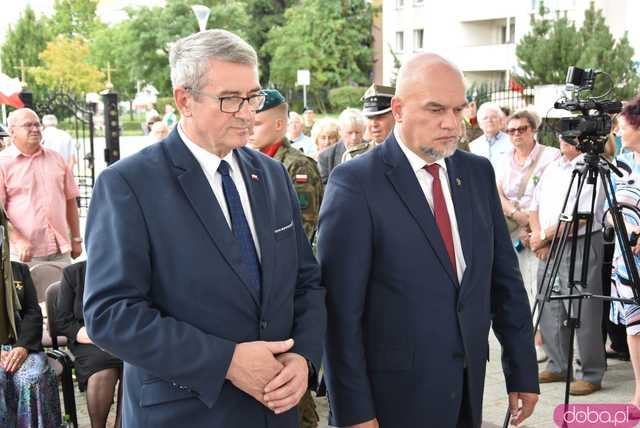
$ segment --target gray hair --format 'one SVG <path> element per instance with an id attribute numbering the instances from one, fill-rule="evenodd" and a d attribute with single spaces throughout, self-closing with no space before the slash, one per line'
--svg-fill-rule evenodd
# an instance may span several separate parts
<path id="1" fill-rule="evenodd" d="M 498 104 L 493 102 L 485 102 L 478 108 L 477 112 L 477 116 L 479 119 L 483 117 L 487 112 L 492 111 L 496 113 L 500 118 L 505 118 L 505 114 L 504 113 Z"/>
<path id="2" fill-rule="evenodd" d="M 58 121 L 55 115 L 51 114 L 47 114 L 42 117 L 42 125 L 45 127 L 53 126 L 57 126 L 58 122 Z"/>
<path id="3" fill-rule="evenodd" d="M 10 113 L 9 114 L 7 118 L 7 128 L 10 129 L 14 127 L 17 119 L 16 118 L 19 114 L 25 111 L 31 112 L 35 117 L 39 119 L 39 117 L 36 112 L 29 108 L 22 108 L 15 110 Z"/>
<path id="4" fill-rule="evenodd" d="M 302 123 L 303 121 L 303 117 L 298 113 L 294 111 L 290 111 L 289 114 L 289 121 L 298 121 Z"/>
<path id="5" fill-rule="evenodd" d="M 350 125 L 354 124 L 361 127 L 363 131 L 366 126 L 366 122 L 364 117 L 362 113 L 359 109 L 351 108 L 347 108 L 339 115 L 338 120 L 341 128 L 344 128 Z"/>
<path id="6" fill-rule="evenodd" d="M 170 50 L 169 58 L 171 73 L 172 88 L 180 87 L 189 88 L 199 91 L 206 85 L 205 77 L 209 69 L 209 61 L 214 59 L 239 64 L 243 64 L 257 67 L 257 55 L 254 49 L 246 42 L 238 36 L 225 30 L 216 29 L 196 33 L 178 40 L 173 45 Z"/>

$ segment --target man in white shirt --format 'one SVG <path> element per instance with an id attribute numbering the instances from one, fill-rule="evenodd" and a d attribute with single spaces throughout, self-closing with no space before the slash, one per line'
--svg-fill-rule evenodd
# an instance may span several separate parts
<path id="1" fill-rule="evenodd" d="M 317 148 L 310 137 L 309 137 L 303 133 L 304 125 L 303 117 L 298 113 L 290 111 L 287 126 L 287 137 L 293 147 L 301 151 L 307 156 L 311 156 L 317 153 Z"/>
<path id="2" fill-rule="evenodd" d="M 42 143 L 44 147 L 55 151 L 61 155 L 72 172 L 76 161 L 76 148 L 73 143 L 71 135 L 65 131 L 57 128 L 58 121 L 55 115 L 50 114 L 43 116 L 42 123 L 44 128 L 42 132 Z"/>
<path id="3" fill-rule="evenodd" d="M 483 131 L 483 135 L 469 143 L 469 150 L 473 153 L 488 158 L 491 162 L 498 177 L 505 153 L 511 149 L 511 144 L 508 135 L 502 131 L 505 125 L 505 116 L 503 112 L 497 104 L 490 102 L 486 102 L 481 105 L 477 112 L 478 124 Z"/>
<path id="4" fill-rule="evenodd" d="M 539 259 L 538 279 L 541 280 L 550 250 L 551 242 L 560 224 L 559 219 L 566 194 L 569 189 L 573 170 L 583 162 L 584 155 L 574 146 L 560 139 L 560 148 L 562 155 L 547 167 L 536 188 L 530 208 L 531 248 Z M 578 353 L 575 363 L 575 381 L 571 383 L 570 390 L 571 395 L 588 395 L 600 389 L 605 369 L 604 347 L 601 326 L 603 302 L 598 299 L 587 299 L 582 301 L 579 328 L 575 331 Z M 545 302 L 540 325 L 546 354 L 549 358 L 545 369 L 538 374 L 540 383 L 565 382 L 569 347 L 569 329 L 566 325 L 568 301 L 554 300 Z M 604 247 L 600 224 L 604 211 L 604 190 L 598 178 L 587 273 L 586 288 L 577 287 L 581 291 L 602 295 L 602 279 L 601 275 Z M 572 240 L 577 240 L 577 254 L 574 279 L 579 281 L 586 230 L 584 223 L 580 228 L 578 237 L 573 237 L 567 242 L 555 283 L 560 294 L 577 294 L 569 286 L 569 274 Z M 578 204 L 578 213 L 590 213 L 593 188 L 593 184 L 585 183 Z M 577 177 L 573 184 L 564 213 L 572 216 L 576 201 Z M 578 300 L 573 300 L 572 316 L 577 316 Z"/>

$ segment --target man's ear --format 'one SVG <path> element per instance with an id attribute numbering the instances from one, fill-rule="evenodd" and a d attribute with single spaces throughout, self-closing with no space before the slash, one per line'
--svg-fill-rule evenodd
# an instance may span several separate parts
<path id="1" fill-rule="evenodd" d="M 402 116 L 403 110 L 402 99 L 397 96 L 394 96 L 391 100 L 391 110 L 394 118 L 397 123 L 402 123 Z"/>
<path id="2" fill-rule="evenodd" d="M 191 110 L 191 103 L 193 102 L 193 98 L 190 92 L 184 88 L 179 86 L 173 90 L 174 100 L 177 108 L 180 112 L 181 116 L 186 117 L 190 117 L 192 113 Z"/>

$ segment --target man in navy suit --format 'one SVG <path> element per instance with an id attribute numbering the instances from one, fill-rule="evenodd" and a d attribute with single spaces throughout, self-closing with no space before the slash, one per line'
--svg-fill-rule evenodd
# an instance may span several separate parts
<path id="1" fill-rule="evenodd" d="M 87 222 L 87 247 L 88 259 L 84 305 L 87 333 L 97 345 L 124 361 L 123 421 L 126 428 L 152 427 L 183 428 L 298 427 L 297 405 L 320 362 L 326 319 L 319 269 L 302 227 L 296 194 L 284 165 L 245 147 L 253 128 L 255 113 L 265 101 L 258 80 L 256 52 L 244 41 L 230 32 L 215 30 L 198 33 L 177 41 L 171 50 L 170 61 L 174 98 L 183 119 L 166 139 L 106 169 L 97 180 Z"/>
<path id="2" fill-rule="evenodd" d="M 327 298 L 326 378 L 330 405 L 330 423 L 335 426 L 399 428 L 414 427 L 480 427 L 486 361 L 489 355 L 488 338 L 490 324 L 503 347 L 503 360 L 512 420 L 517 425 L 532 413 L 538 396 L 537 369 L 529 304 L 501 209 L 491 164 L 485 159 L 455 149 L 462 130 L 462 114 L 466 104 L 464 83 L 459 69 L 434 54 L 421 54 L 408 61 L 400 71 L 392 107 L 396 128 L 383 144 L 334 170 L 327 186 L 320 214 L 318 251 Z"/>

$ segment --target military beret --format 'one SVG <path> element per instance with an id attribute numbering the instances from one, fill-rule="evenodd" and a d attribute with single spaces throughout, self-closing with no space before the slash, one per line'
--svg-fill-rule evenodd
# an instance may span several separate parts
<path id="1" fill-rule="evenodd" d="M 367 117 L 375 116 L 385 114 L 391 110 L 391 98 L 394 96 L 395 88 L 387 86 L 378 85 L 374 84 L 369 87 L 362 98 L 364 102 L 363 115 Z"/>
<path id="2" fill-rule="evenodd" d="M 256 111 L 259 113 L 270 109 L 282 104 L 286 101 L 283 95 L 276 89 L 265 89 L 261 91 L 265 96 L 265 101 L 262 109 Z"/>

